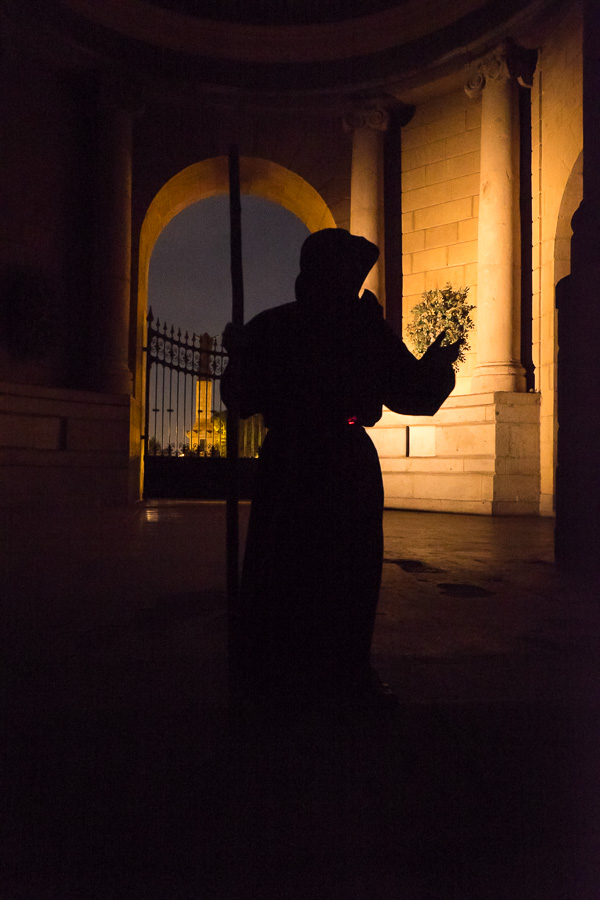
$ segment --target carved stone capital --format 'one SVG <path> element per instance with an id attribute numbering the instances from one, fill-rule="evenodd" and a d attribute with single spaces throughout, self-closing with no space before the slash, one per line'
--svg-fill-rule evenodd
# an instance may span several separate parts
<path id="1" fill-rule="evenodd" d="M 469 75 L 464 87 L 465 92 L 470 99 L 475 100 L 480 98 L 486 83 L 486 78 L 483 71 L 483 65 L 479 64 Z"/>
<path id="2" fill-rule="evenodd" d="M 369 100 L 359 100 L 354 103 L 352 107 L 343 117 L 343 126 L 346 133 L 352 133 L 356 130 L 362 128 L 368 128 L 383 132 L 387 131 L 389 124 L 389 106 L 385 101 L 380 98 Z"/>
<path id="3" fill-rule="evenodd" d="M 465 91 L 470 99 L 478 99 L 488 82 L 506 80 L 512 78 L 516 79 L 522 86 L 531 87 L 537 60 L 537 50 L 524 48 L 512 41 L 506 41 L 480 60 L 471 71 L 465 85 Z"/>

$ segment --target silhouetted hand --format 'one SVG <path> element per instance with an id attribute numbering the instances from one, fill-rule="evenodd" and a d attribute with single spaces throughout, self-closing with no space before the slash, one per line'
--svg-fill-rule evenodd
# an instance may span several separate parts
<path id="1" fill-rule="evenodd" d="M 452 344 L 447 344 L 442 348 L 442 342 L 446 336 L 446 331 L 440 331 L 432 345 L 431 343 L 424 354 L 431 362 L 448 363 L 456 362 L 464 339 L 460 338 Z"/>
<path id="2" fill-rule="evenodd" d="M 451 364 L 457 360 L 463 340 L 463 338 L 445 346 L 441 345 L 446 336 L 446 332 L 444 329 L 429 347 L 425 353 L 423 358 L 427 358 L 428 362 L 442 366 L 446 364 Z"/>

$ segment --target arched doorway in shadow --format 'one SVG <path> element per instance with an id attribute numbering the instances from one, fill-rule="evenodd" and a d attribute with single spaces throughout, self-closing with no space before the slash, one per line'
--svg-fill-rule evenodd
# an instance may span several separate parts
<path id="1" fill-rule="evenodd" d="M 184 373 L 180 372 L 182 356 L 190 356 L 188 346 L 177 340 L 177 334 L 156 333 L 154 324 L 150 325 L 149 338 L 146 342 L 146 323 L 150 258 L 158 238 L 172 219 L 192 204 L 228 193 L 228 164 L 225 156 L 193 165 L 174 176 L 158 193 L 149 208 L 141 228 L 137 322 L 137 343 L 136 380 L 140 397 L 146 397 L 145 410 L 157 410 L 162 404 L 157 400 L 151 401 L 149 391 L 156 397 L 158 364 L 153 367 L 154 386 L 145 377 L 146 368 L 142 348 L 147 345 L 149 358 L 153 356 L 158 342 L 162 344 L 160 369 L 163 379 L 161 390 L 164 401 L 161 407 L 168 412 L 169 432 L 162 431 L 160 441 L 150 434 L 151 428 L 144 428 L 146 452 L 150 438 L 161 459 L 151 461 L 165 468 L 164 455 L 171 469 L 178 462 L 178 472 L 198 458 L 208 456 L 209 444 L 212 455 L 219 458 L 219 462 L 209 464 L 217 469 L 223 451 L 224 439 L 217 444 L 212 440 L 217 422 L 223 438 L 225 412 L 215 408 L 215 400 L 218 396 L 218 381 L 210 382 L 203 367 L 209 366 L 211 373 L 220 371 L 222 361 L 216 343 L 211 344 L 209 333 L 190 345 L 196 368 L 200 359 L 200 372 L 187 388 Z M 263 199 L 279 205 L 292 213 L 311 231 L 336 225 L 332 215 L 322 198 L 306 181 L 289 170 L 269 161 L 242 157 L 240 161 L 241 194 Z M 171 399 L 171 381 L 175 378 L 178 392 L 181 377 L 184 377 L 183 395 L 203 391 L 204 401 L 195 400 L 196 408 L 209 407 L 213 421 L 179 423 L 179 433 L 174 438 L 170 428 L 171 419 L 177 424 L 182 416 L 173 411 L 174 404 Z M 162 366 L 167 357 L 170 367 L 174 358 L 179 367 L 169 369 L 167 395 L 164 394 L 165 370 Z M 173 481 L 170 496 L 182 493 Z M 274 296 L 269 306 L 288 299 Z M 188 491 L 191 479 L 186 476 L 184 482 Z M 183 466 L 177 458 L 183 455 L 187 456 Z M 189 326 L 182 322 L 174 325 L 182 325 L 184 330 Z M 199 487 L 191 490 L 205 490 Z"/>
<path id="2" fill-rule="evenodd" d="M 571 221 L 583 198 L 583 151 L 581 151 L 572 168 L 564 190 L 558 214 L 554 246 L 554 285 L 555 289 L 559 281 L 570 274 L 571 268 L 571 240 L 573 233 Z M 551 385 L 553 425 L 552 432 L 552 489 L 554 494 L 557 460 L 558 416 L 558 381 L 557 377 L 558 359 L 558 340 L 557 311 L 555 306 L 554 340 L 552 370 L 552 377 L 546 380 L 547 385 Z"/>
<path id="3" fill-rule="evenodd" d="M 571 245 L 571 239 L 573 232 L 571 225 L 572 218 L 583 198 L 583 150 L 579 155 L 571 171 L 562 198 L 557 223 L 555 238 L 554 271 L 554 284 L 570 273 Z"/>

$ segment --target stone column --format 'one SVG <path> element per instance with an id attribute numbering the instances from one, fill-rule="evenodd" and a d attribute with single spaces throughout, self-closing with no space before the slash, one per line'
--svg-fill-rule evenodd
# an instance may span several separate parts
<path id="1" fill-rule="evenodd" d="M 102 88 L 99 96 L 97 117 L 98 131 L 98 159 L 96 264 L 93 357 L 90 361 L 95 389 L 106 393 L 130 394 L 132 389 L 132 377 L 128 362 L 130 323 L 132 132 L 133 112 L 131 98 L 120 90 Z"/>
<path id="2" fill-rule="evenodd" d="M 571 242 L 571 273 L 557 284 L 558 330 L 558 444 L 557 448 L 555 549 L 557 564 L 569 574 L 590 579 L 592 598 L 597 599 L 600 580 L 600 469 L 598 462 L 600 443 L 600 378 L 598 324 L 598 286 L 600 279 L 600 122 L 597 109 L 600 92 L 600 21 L 596 0 L 589 0 L 584 5 L 583 54 L 583 200 L 572 219 L 573 235 Z"/>
<path id="3" fill-rule="evenodd" d="M 366 279 L 364 287 L 374 292 L 385 308 L 384 216 L 384 138 L 389 122 L 388 110 L 380 99 L 359 101 L 344 118 L 344 129 L 352 135 L 351 202 L 350 217 L 350 232 L 367 238 L 380 248 L 379 261 Z"/>
<path id="4" fill-rule="evenodd" d="M 479 224 L 478 228 L 477 343 L 477 363 L 472 378 L 473 393 L 493 391 L 525 391 L 525 372 L 520 360 L 520 226 L 519 220 L 518 115 L 515 77 L 530 81 L 535 65 L 535 55 L 507 43 L 481 61 L 471 75 L 465 89 L 470 98 L 482 98 Z"/>

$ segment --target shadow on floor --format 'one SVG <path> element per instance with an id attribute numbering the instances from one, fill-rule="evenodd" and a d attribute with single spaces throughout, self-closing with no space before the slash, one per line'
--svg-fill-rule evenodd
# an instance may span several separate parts
<path id="1" fill-rule="evenodd" d="M 600 709 L 597 696 L 599 623 L 597 602 L 568 593 L 551 570 L 551 523 L 391 512 L 384 517 L 387 556 L 374 649 L 376 663 L 401 696 L 400 710 L 386 717 L 366 709 L 331 708 L 262 734 L 229 731 L 226 714 L 226 619 L 223 580 L 224 508 L 216 505 L 166 503 L 103 519 L 84 511 L 72 521 L 36 515 L 7 524 L 3 536 L 7 577 L 3 601 L 6 628 L 0 691 L 3 777 L 0 900 L 403 900 L 600 900 Z"/>
<path id="2" fill-rule="evenodd" d="M 134 900 L 283 898 L 449 900 L 597 900 L 599 880 L 594 870 L 597 811 L 593 802 L 598 776 L 595 760 L 600 721 L 590 709 L 469 704 L 441 706 L 404 706 L 391 715 L 367 709 L 330 708 L 264 734 L 229 732 L 222 721 L 215 729 L 215 711 L 202 708 L 118 713 L 30 719 L 13 738 L 7 768 L 12 790 L 9 798 L 3 900 Z"/>

